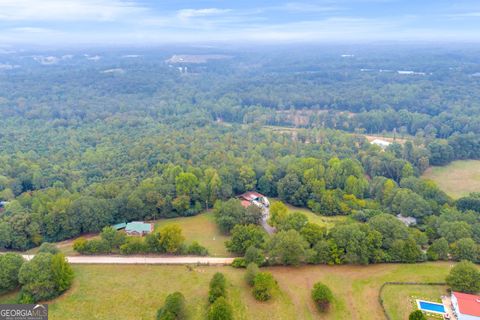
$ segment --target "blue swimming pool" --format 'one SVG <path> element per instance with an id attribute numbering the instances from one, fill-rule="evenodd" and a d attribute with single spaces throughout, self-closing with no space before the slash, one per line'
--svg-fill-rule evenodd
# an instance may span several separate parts
<path id="1" fill-rule="evenodd" d="M 444 304 L 430 302 L 421 300 L 417 300 L 418 308 L 423 311 L 437 313 L 441 313 L 441 314 L 445 313 L 445 309 L 443 305 Z"/>

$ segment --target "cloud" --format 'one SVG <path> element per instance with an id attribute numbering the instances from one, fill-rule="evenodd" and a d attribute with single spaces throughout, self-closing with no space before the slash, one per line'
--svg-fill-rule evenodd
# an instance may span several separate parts
<path id="1" fill-rule="evenodd" d="M 118 0 L 23 0 L 0 0 L 0 21 L 96 21 L 111 21 L 122 17 L 134 15 L 146 12 L 146 8 L 141 6 L 135 2 Z"/>
<path id="2" fill-rule="evenodd" d="M 208 8 L 205 8 L 203 9 L 182 9 L 177 11 L 177 16 L 182 20 L 187 20 L 193 18 L 201 17 L 216 16 L 224 14 L 233 11 L 230 9 Z"/>

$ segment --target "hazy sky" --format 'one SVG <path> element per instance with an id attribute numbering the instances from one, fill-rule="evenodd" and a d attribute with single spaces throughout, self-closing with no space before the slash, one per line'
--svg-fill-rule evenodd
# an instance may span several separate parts
<path id="1" fill-rule="evenodd" d="M 480 0 L 328 0 L 291 2 L 287 1 L 217 0 L 208 1 L 194 0 L 163 1 L 140 0 L 0 0 L 0 44 L 28 43 L 33 44 L 148 44 L 178 42 L 234 41 L 245 43 L 260 42 L 325 41 L 375 41 L 379 40 L 480 41 Z"/>

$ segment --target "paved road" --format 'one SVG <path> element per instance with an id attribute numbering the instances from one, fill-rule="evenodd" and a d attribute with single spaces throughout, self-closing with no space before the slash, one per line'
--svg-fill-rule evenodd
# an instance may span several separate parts
<path id="1" fill-rule="evenodd" d="M 234 258 L 203 257 L 183 256 L 174 257 L 160 256 L 68 256 L 67 259 L 69 263 L 74 264 L 159 264 L 174 265 L 197 264 L 222 265 L 231 264 Z M 34 255 L 22 255 L 27 260 L 33 259 Z"/>

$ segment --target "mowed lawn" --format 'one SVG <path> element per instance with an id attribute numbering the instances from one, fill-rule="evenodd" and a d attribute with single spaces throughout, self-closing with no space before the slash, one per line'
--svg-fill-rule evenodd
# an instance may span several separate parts
<path id="1" fill-rule="evenodd" d="M 50 319 L 72 320 L 79 319 L 154 319 L 157 310 L 162 304 L 166 295 L 175 291 L 181 291 L 186 297 L 190 319 L 195 320 L 205 319 L 205 311 L 207 307 L 208 283 L 215 272 L 223 272 L 228 280 L 228 298 L 234 309 L 235 319 L 267 320 L 318 319 L 385 319 L 378 301 L 379 288 L 385 281 L 443 281 L 450 270 L 451 263 L 425 263 L 423 264 L 386 264 L 367 266 L 304 266 L 296 268 L 278 267 L 267 268 L 274 276 L 278 282 L 279 288 L 271 302 L 261 303 L 254 300 L 250 289 L 243 281 L 244 270 L 225 266 L 201 266 L 190 269 L 184 266 L 136 265 L 73 265 L 76 276 L 72 289 L 59 298 L 50 302 Z M 310 290 L 317 280 L 326 283 L 334 293 L 335 301 L 330 312 L 325 315 L 319 315 L 310 298 Z M 0 298 L 0 302 L 11 301 L 12 295 Z M 398 298 L 395 296 L 387 299 L 396 303 Z M 390 308 L 402 308 L 397 303 Z M 411 307 L 406 303 L 405 308 Z"/>
<path id="2" fill-rule="evenodd" d="M 417 309 L 416 302 L 417 299 L 441 303 L 441 295 L 448 295 L 447 290 L 447 286 L 431 285 L 388 285 L 383 289 L 382 296 L 384 300 L 386 309 L 392 320 L 401 320 L 408 319 L 409 314 L 413 311 Z"/>
<path id="3" fill-rule="evenodd" d="M 203 213 L 190 217 L 182 217 L 158 220 L 155 225 L 157 229 L 165 226 L 169 224 L 176 224 L 181 227 L 183 235 L 185 236 L 187 245 L 193 241 L 196 241 L 207 248 L 210 256 L 230 256 L 231 254 L 225 249 L 225 242 L 230 238 L 227 236 L 222 234 L 215 223 L 213 211 Z"/>
<path id="4" fill-rule="evenodd" d="M 436 182 L 439 187 L 453 198 L 459 198 L 467 195 L 472 192 L 480 192 L 480 160 L 463 160 L 459 161 L 455 161 L 446 166 L 431 167 L 421 176 L 426 179 L 430 179 Z"/>

